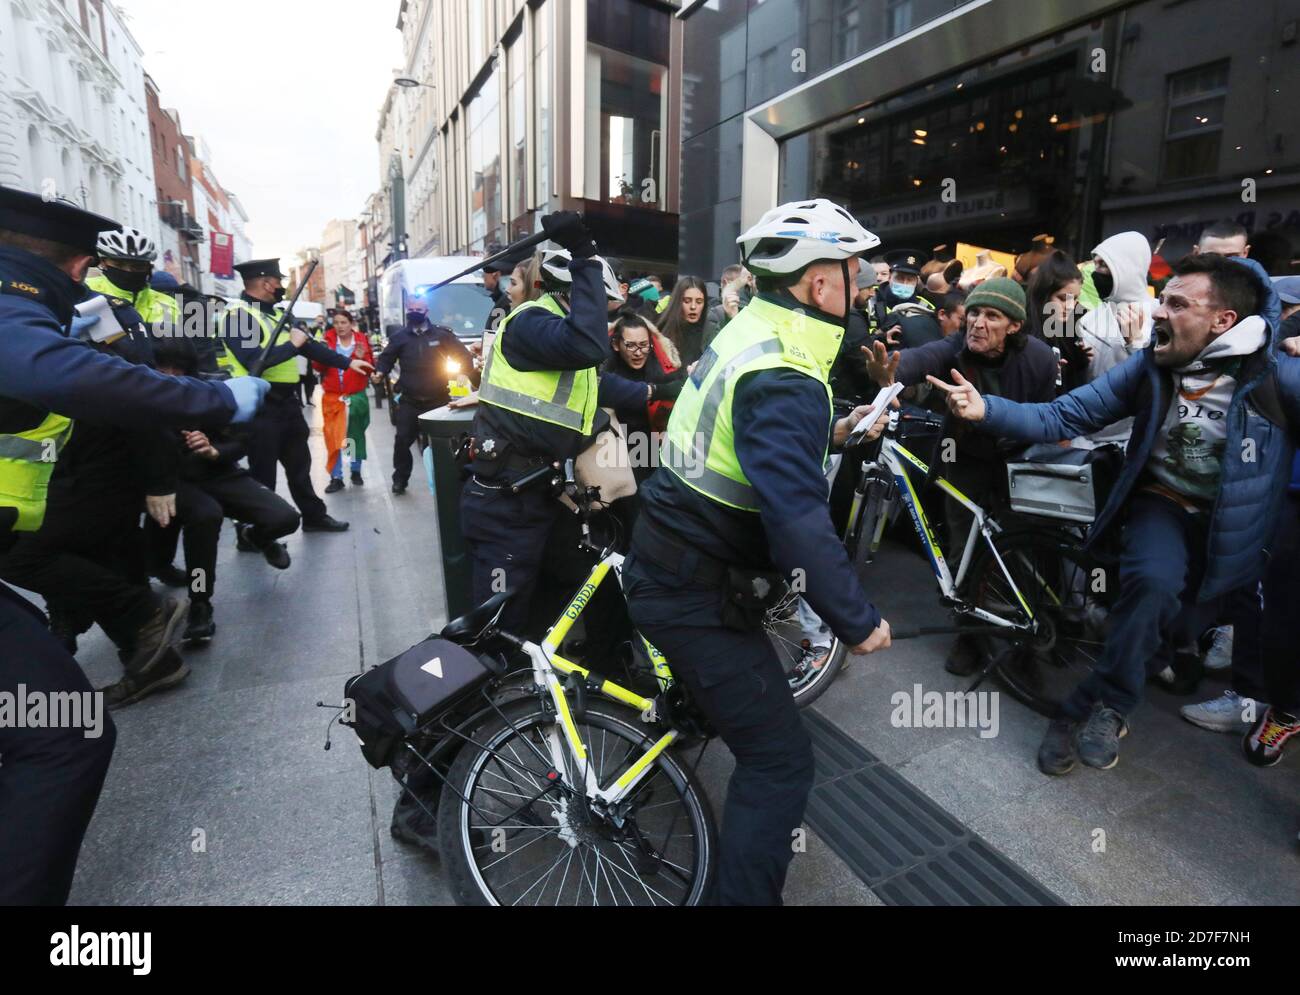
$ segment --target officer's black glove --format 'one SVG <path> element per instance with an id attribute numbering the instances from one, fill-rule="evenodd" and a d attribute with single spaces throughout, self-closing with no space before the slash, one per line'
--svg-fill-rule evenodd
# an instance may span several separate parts
<path id="1" fill-rule="evenodd" d="M 563 248 L 568 250 L 574 259 L 585 259 L 596 255 L 597 249 L 591 235 L 583 223 L 581 215 L 572 211 L 560 211 L 543 216 L 541 220 L 543 228 L 551 239 Z"/>

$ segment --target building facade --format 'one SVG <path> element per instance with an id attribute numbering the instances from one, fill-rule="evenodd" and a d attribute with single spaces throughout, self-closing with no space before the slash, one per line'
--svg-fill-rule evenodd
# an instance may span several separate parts
<path id="1" fill-rule="evenodd" d="M 203 292 L 229 298 L 237 297 L 242 289 L 242 282 L 233 269 L 222 272 L 213 272 L 213 240 L 229 239 L 229 257 L 233 265 L 253 257 L 253 246 L 246 233 L 248 217 L 238 198 L 222 187 L 211 165 L 211 154 L 203 139 L 186 136 L 190 155 L 188 166 L 195 217 L 205 233 L 198 245 L 200 281 L 197 285 Z"/>
<path id="2" fill-rule="evenodd" d="M 191 152 L 188 141 L 182 131 L 179 112 L 162 107 L 157 86 L 146 74 L 145 82 L 150 138 L 155 180 L 155 196 L 160 223 L 159 256 L 156 267 L 196 287 L 201 284 L 199 246 L 206 233 L 195 218 L 193 196 L 188 169 Z"/>
<path id="3" fill-rule="evenodd" d="M 63 197 L 161 239 L 149 137 L 149 121 L 140 49 L 116 9 L 106 0 L 0 0 L 0 183 Z"/>
<path id="4" fill-rule="evenodd" d="M 542 0 L 403 0 L 398 18 L 405 54 L 404 76 L 415 83 L 391 98 L 405 189 L 405 216 L 410 256 L 476 254 L 539 229 L 541 215 L 559 209 L 582 210 L 602 251 L 622 258 L 633 268 L 672 269 L 676 257 L 682 24 L 672 16 L 680 5 L 649 0 Z"/>
<path id="5" fill-rule="evenodd" d="M 929 248 L 958 240 L 1010 252 L 1026 250 L 1035 234 L 1050 233 L 1058 245 L 1081 260 L 1102 237 L 1120 230 L 1141 230 L 1169 259 L 1185 253 L 1205 226 L 1221 219 L 1244 223 L 1272 270 L 1283 272 L 1300 245 L 1300 107 L 1288 96 L 1300 81 L 1300 0 L 1260 0 L 1245 7 L 1211 0 L 711 0 L 686 4 L 683 73 L 681 270 L 713 277 L 738 257 L 734 238 L 766 210 L 784 200 L 823 195 L 846 205 L 890 247 Z"/>

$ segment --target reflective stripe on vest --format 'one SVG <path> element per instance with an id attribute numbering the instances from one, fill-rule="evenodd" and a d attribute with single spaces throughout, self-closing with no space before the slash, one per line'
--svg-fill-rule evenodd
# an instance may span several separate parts
<path id="1" fill-rule="evenodd" d="M 798 313 L 768 301 L 756 299 L 726 325 L 706 350 L 675 404 L 663 442 L 660 463 L 692 489 L 720 503 L 740 510 L 759 511 L 757 496 L 744 473 L 734 449 L 732 406 L 735 386 L 745 374 L 766 369 L 790 369 L 816 379 L 826 388 L 829 417 L 832 393 L 827 381 L 843 332 L 842 328 Z"/>
<path id="2" fill-rule="evenodd" d="M 241 312 L 251 315 L 261 329 L 260 347 L 265 348 L 276 323 L 257 309 L 240 300 L 232 303 L 227 307 L 226 316 Z M 262 379 L 275 383 L 299 383 L 299 375 L 296 355 L 263 371 L 260 375 Z M 236 377 L 250 375 L 223 340 L 221 344 L 225 351 L 226 365 Z M 236 317 L 235 323 L 243 324 L 240 319 Z"/>
<path id="3" fill-rule="evenodd" d="M 175 323 L 179 321 L 179 308 L 172 297 L 147 287 L 135 295 L 118 287 L 105 276 L 88 278 L 85 282 L 87 287 L 99 293 L 125 300 L 133 306 L 146 323 Z"/>
<path id="4" fill-rule="evenodd" d="M 17 515 L 13 531 L 30 532 L 38 530 L 43 522 L 49 482 L 57 460 L 72 433 L 73 423 L 69 418 L 49 413 L 36 428 L 24 432 L 0 435 L 0 507 L 15 508 Z"/>
<path id="5" fill-rule="evenodd" d="M 500 320 L 482 376 L 478 396 L 480 402 L 499 407 L 586 435 L 591 433 L 597 403 L 598 375 L 594 367 L 581 370 L 547 371 L 519 371 L 511 367 L 502 350 L 502 340 L 514 316 L 527 309 L 540 307 L 562 318 L 564 312 L 549 294 L 540 299 L 523 303 Z"/>

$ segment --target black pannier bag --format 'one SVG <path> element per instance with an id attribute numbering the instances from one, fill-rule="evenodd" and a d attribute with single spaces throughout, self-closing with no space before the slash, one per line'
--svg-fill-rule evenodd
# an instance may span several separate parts
<path id="1" fill-rule="evenodd" d="M 389 765 L 402 741 L 417 730 L 438 718 L 488 681 L 495 673 L 488 663 L 457 644 L 433 635 L 391 659 L 347 680 L 344 692 L 345 705 L 352 703 L 355 721 L 342 723 L 352 727 L 360 740 L 363 754 L 372 767 L 381 768 Z"/>
<path id="2" fill-rule="evenodd" d="M 1118 447 L 1109 445 L 1090 450 L 1049 444 L 1032 445 L 1018 456 L 1009 457 L 1007 471 L 1010 506 L 1015 513 L 1048 517 L 1090 525 L 1103 507 L 1123 465 L 1124 453 Z"/>

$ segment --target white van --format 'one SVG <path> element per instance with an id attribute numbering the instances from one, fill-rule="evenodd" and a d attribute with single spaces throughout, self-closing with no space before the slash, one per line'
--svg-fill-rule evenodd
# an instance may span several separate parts
<path id="1" fill-rule="evenodd" d="M 432 290 L 435 285 L 472 265 L 478 257 L 464 256 L 450 256 L 399 260 L 389 266 L 380 278 L 380 321 L 385 337 L 391 337 L 394 331 L 404 325 L 407 301 L 417 295 L 429 305 L 429 322 L 449 328 L 463 341 L 478 341 L 486 330 L 493 306 L 493 300 L 484 287 L 481 272 L 477 271 L 461 277 L 446 286 Z"/>

